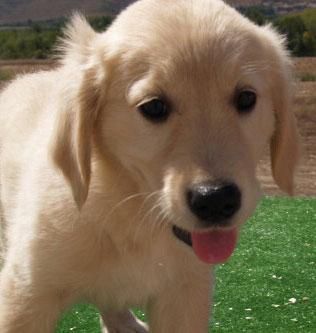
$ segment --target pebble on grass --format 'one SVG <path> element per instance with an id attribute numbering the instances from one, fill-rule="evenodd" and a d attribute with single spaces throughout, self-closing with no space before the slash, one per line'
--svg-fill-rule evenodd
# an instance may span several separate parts
<path id="1" fill-rule="evenodd" d="M 289 300 L 289 304 L 295 304 L 297 301 L 297 299 L 295 298 L 290 298 Z"/>

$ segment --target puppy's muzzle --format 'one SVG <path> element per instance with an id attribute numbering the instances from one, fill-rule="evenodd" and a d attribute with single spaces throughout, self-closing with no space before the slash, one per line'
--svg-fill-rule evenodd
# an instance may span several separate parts
<path id="1" fill-rule="evenodd" d="M 192 213 L 197 217 L 204 227 L 221 226 L 228 225 L 231 219 L 241 207 L 241 193 L 238 187 L 234 183 L 222 182 L 211 182 L 209 181 L 193 185 L 186 193 L 187 199 L 187 203 Z"/>

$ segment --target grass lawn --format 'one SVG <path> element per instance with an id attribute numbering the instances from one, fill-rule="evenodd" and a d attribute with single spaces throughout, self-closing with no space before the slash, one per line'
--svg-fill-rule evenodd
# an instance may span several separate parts
<path id="1" fill-rule="evenodd" d="M 244 228 L 238 248 L 229 262 L 217 267 L 217 280 L 214 304 L 213 317 L 210 323 L 211 332 L 286 333 L 316 333 L 316 234 L 315 230 L 316 220 L 316 199 L 310 199 L 266 198 L 258 208 L 255 215 Z M 90 306 L 80 305 L 65 315 L 61 321 L 57 332 L 96 333 L 100 332 L 96 309 Z M 137 313 L 142 317 L 142 312 Z"/>

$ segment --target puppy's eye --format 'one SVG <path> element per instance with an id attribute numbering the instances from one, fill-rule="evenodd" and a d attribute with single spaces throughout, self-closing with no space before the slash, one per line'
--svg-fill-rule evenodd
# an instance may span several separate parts
<path id="1" fill-rule="evenodd" d="M 237 92 L 234 103 L 236 108 L 237 109 L 239 113 L 247 113 L 251 112 L 254 108 L 256 104 L 257 100 L 257 96 L 255 92 L 251 90 L 245 90 Z"/>
<path id="2" fill-rule="evenodd" d="M 169 107 L 166 102 L 161 99 L 157 98 L 155 98 L 142 104 L 138 106 L 138 109 L 145 118 L 151 121 L 156 123 L 166 121 L 170 113 L 170 111 Z"/>

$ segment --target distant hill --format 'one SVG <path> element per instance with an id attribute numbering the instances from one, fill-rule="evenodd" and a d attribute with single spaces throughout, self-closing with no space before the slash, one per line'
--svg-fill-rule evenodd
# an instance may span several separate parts
<path id="1" fill-rule="evenodd" d="M 116 14 L 135 0 L 0 0 L 0 25 L 31 21 L 41 21 L 57 19 L 71 14 L 74 10 L 78 10 L 89 16 L 112 15 Z"/>
<path id="2" fill-rule="evenodd" d="M 75 10 L 78 10 L 89 16 L 111 15 L 115 15 L 135 0 L 0 0 L 0 25 L 9 25 L 24 22 L 32 21 L 34 22 L 39 21 L 52 20 L 67 16 Z M 284 12 L 297 11 L 309 7 L 316 7 L 316 0 L 280 0 L 276 1 L 268 0 L 227 0 L 227 2 L 234 6 L 247 6 L 260 5 L 271 6 L 277 8 L 277 11 L 282 13 Z"/>

